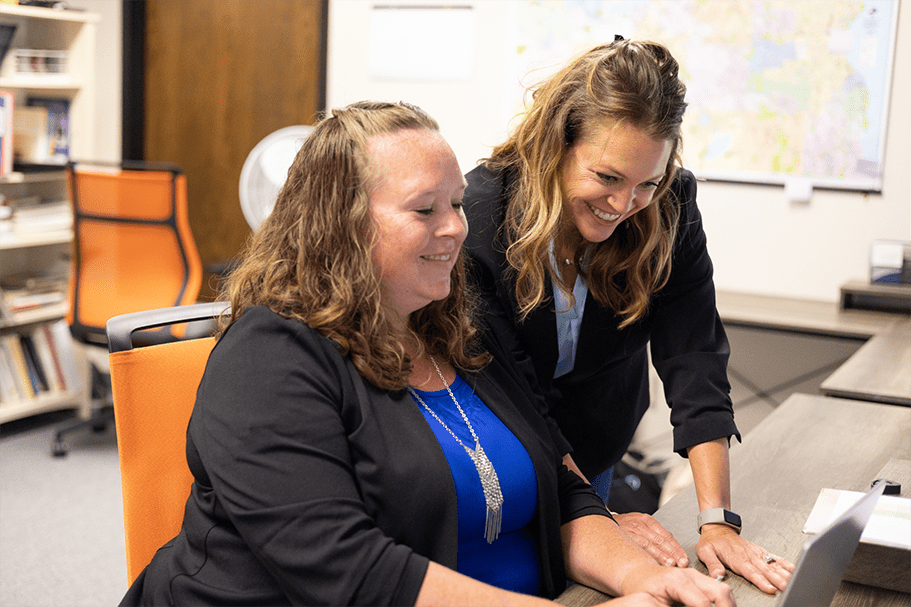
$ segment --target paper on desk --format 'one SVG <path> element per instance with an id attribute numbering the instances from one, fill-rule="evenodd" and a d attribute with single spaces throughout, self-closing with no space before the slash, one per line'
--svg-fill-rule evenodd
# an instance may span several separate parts
<path id="1" fill-rule="evenodd" d="M 911 499 L 888 495 L 881 495 L 877 503 L 874 512 L 861 537 L 862 542 L 911 550 Z M 822 489 L 802 531 L 808 534 L 818 533 L 860 499 L 865 493 L 830 489 Z"/>

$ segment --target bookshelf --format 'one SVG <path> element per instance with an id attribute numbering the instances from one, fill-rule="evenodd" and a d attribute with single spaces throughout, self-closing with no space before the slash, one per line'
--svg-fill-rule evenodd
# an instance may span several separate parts
<path id="1" fill-rule="evenodd" d="M 4 363 L 0 362 L 0 423 L 61 409 L 77 409 L 81 417 L 87 418 L 91 411 L 85 355 L 69 336 L 66 324 L 65 278 L 68 274 L 72 239 L 71 217 L 64 166 L 58 169 L 33 172 L 9 172 L 0 179 L 0 197 L 5 202 L 0 208 L 0 295 L 4 298 L 0 313 L 0 354 L 7 358 L 5 376 Z M 0 24 L 16 26 L 9 52 L 0 65 L 0 89 L 14 94 L 14 108 L 23 106 L 33 97 L 64 99 L 68 102 L 69 157 L 94 158 L 95 55 L 97 15 L 89 12 L 0 4 Z M 16 67 L 16 51 L 21 49 L 24 54 L 35 51 L 65 56 L 65 70 L 25 73 Z M 26 371 L 33 388 L 23 388 L 20 367 L 19 386 L 10 390 L 9 351 L 19 341 L 27 362 L 36 367 Z M 10 292 L 23 294 L 14 311 L 6 297 Z M 36 295 L 33 307 L 28 308 L 27 297 L 32 294 Z M 37 296 L 39 292 L 53 293 L 43 298 Z"/>
<path id="2" fill-rule="evenodd" d="M 70 260 L 72 229 L 60 226 L 62 221 L 71 220 L 64 171 L 29 174 L 13 174 L 10 178 L 0 179 L 0 196 L 7 200 L 41 200 L 33 206 L 48 206 L 56 200 L 58 209 L 49 219 L 58 227 L 44 230 L 48 216 L 40 216 L 37 222 L 17 218 L 17 213 L 0 221 L 0 357 L 0 423 L 60 409 L 78 409 L 80 416 L 87 417 L 90 412 L 84 356 L 70 337 L 64 318 L 67 311 L 65 292 Z M 25 372 L 14 363 L 19 354 L 26 363 Z M 27 351 L 29 343 L 32 349 L 30 358 Z M 24 385 L 31 382 L 31 390 Z"/>

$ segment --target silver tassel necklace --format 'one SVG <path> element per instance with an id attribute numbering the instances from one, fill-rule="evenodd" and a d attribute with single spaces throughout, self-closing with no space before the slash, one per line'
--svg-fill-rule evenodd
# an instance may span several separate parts
<path id="1" fill-rule="evenodd" d="M 502 508 L 504 500 L 497 475 L 492 463 L 486 455 L 473 428 L 442 374 L 439 367 L 431 355 L 430 360 L 452 400 L 455 404 L 475 441 L 475 449 L 473 450 L 463 443 L 439 416 L 428 406 L 414 389 L 409 386 L 409 390 L 414 398 L 429 412 L 466 451 L 474 464 L 479 476 L 485 499 L 487 509 L 486 514 L 485 538 L 489 544 L 496 540 L 500 532 L 502 519 Z"/>

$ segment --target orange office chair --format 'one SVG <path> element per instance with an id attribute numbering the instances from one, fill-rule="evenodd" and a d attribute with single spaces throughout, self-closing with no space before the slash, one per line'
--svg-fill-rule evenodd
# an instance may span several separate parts
<path id="1" fill-rule="evenodd" d="M 189 224 L 187 210 L 186 179 L 179 168 L 172 164 L 125 161 L 118 164 L 94 164 L 72 163 L 68 166 L 68 185 L 74 213 L 74 241 L 67 321 L 74 339 L 84 344 L 106 346 L 105 323 L 114 316 L 144 310 L 194 303 L 199 293 L 202 277 L 202 267 Z M 64 435 L 88 427 L 101 431 L 112 420 L 108 378 L 92 364 L 94 408 L 91 418 L 62 428 L 55 435 L 54 456 L 67 455 Z M 156 342 L 170 341 L 181 337 L 166 329 L 144 335 L 144 339 Z"/>
<path id="2" fill-rule="evenodd" d="M 132 583 L 161 546 L 178 534 L 182 524 L 184 508 L 193 481 L 186 460 L 186 432 L 197 389 L 215 340 L 212 336 L 133 348 L 133 337 L 138 330 L 166 326 L 192 321 L 213 320 L 217 315 L 231 312 L 229 303 L 217 302 L 145 311 L 114 317 L 107 324 L 109 355 L 122 484 L 128 583 Z"/>

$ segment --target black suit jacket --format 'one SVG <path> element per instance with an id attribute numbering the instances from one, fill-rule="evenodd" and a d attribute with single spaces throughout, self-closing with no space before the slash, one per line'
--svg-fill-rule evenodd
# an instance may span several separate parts
<path id="1" fill-rule="evenodd" d="M 481 292 L 488 320 L 543 398 L 538 405 L 550 419 L 555 440 L 564 453 L 571 452 L 583 473 L 592 478 L 619 460 L 628 448 L 636 428 L 649 404 L 647 344 L 651 343 L 652 361 L 663 382 L 674 428 L 674 450 L 685 456 L 687 446 L 739 434 L 734 423 L 726 370 L 730 347 L 716 309 L 712 267 L 696 199 L 696 182 L 691 172 L 681 169 L 671 187 L 681 209 L 678 235 L 674 246 L 671 276 L 666 286 L 652 299 L 647 317 L 621 330 L 618 317 L 590 296 L 586 299 L 573 372 L 554 380 L 553 375 L 559 356 L 551 284 L 547 286 L 551 300 L 531 313 L 522 323 L 517 319 L 514 275 L 507 270 L 505 233 L 502 228 L 513 176 L 504 172 L 494 173 L 482 165 L 467 174 L 468 186 L 464 200 L 470 231 L 464 247 L 471 261 L 470 273 Z"/>
<path id="2" fill-rule="evenodd" d="M 227 331 L 211 353 L 188 429 L 187 458 L 194 478 L 181 533 L 159 551 L 125 598 L 123 604 L 285 605 L 290 604 L 357 605 L 403 605 L 415 602 L 430 559 L 456 569 L 458 540 L 455 484 L 440 444 L 407 391 L 386 392 L 364 381 L 348 358 L 340 355 L 336 344 L 299 322 L 284 319 L 265 308 L 250 308 Z M 536 469 L 539 505 L 531 528 L 539 549 L 543 595 L 554 597 L 565 588 L 560 524 L 583 515 L 607 515 L 593 491 L 563 466 L 542 418 L 530 403 L 531 389 L 511 366 L 495 362 L 479 372 L 461 375 L 525 446 Z M 487 345 L 497 354 L 495 341 Z"/>

